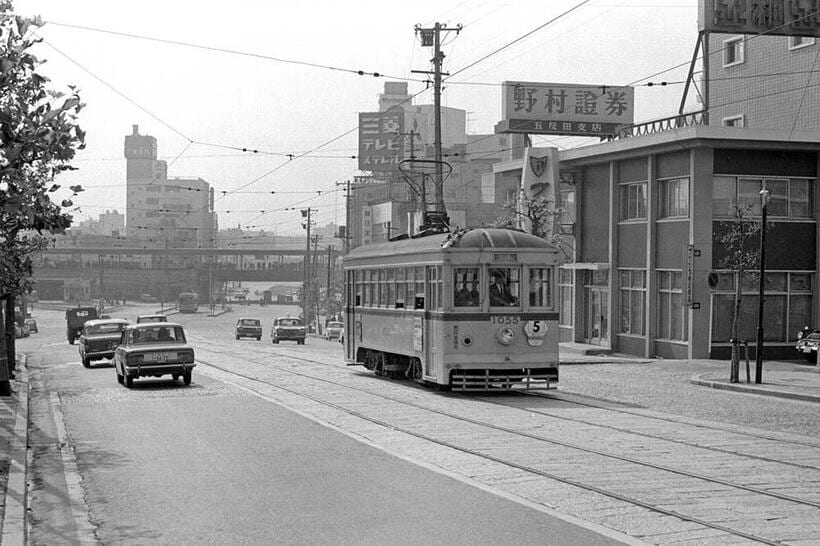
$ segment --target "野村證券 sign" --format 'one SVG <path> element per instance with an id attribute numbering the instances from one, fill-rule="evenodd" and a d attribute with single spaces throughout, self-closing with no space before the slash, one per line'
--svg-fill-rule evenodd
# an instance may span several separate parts
<path id="1" fill-rule="evenodd" d="M 507 81 L 502 84 L 503 118 L 496 132 L 503 133 L 552 134 L 590 136 L 605 136 L 615 134 L 619 127 L 633 123 L 634 107 L 634 88 L 627 86 L 585 85 Z"/>

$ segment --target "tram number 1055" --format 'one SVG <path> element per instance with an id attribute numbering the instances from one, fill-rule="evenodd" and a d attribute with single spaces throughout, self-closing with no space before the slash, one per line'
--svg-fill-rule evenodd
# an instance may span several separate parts
<path id="1" fill-rule="evenodd" d="M 513 324 L 518 324 L 520 321 L 520 317 L 516 316 L 491 316 L 490 320 L 492 324 L 506 325 Z"/>

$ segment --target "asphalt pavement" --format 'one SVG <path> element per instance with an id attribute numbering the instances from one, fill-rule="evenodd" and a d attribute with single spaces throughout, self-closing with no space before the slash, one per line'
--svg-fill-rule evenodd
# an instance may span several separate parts
<path id="1" fill-rule="evenodd" d="M 26 529 L 26 497 L 29 389 L 25 354 L 18 361 L 16 377 L 12 382 L 12 396 L 0 397 L 0 499 L 4 500 L 0 507 L 0 545 L 25 545 Z M 820 403 L 820 366 L 793 362 L 766 361 L 764 365 L 763 381 L 759 384 L 754 383 L 754 362 L 751 366 L 751 382 L 746 382 L 745 365 L 742 361 L 740 373 L 741 383 L 730 383 L 729 378 L 715 372 L 696 374 L 691 379 L 691 383 L 708 388 L 742 392 L 753 395 L 783 398 Z M 562 365 L 624 362 L 633 363 L 641 359 L 616 355 L 586 354 L 575 347 L 562 347 L 561 358 Z"/>

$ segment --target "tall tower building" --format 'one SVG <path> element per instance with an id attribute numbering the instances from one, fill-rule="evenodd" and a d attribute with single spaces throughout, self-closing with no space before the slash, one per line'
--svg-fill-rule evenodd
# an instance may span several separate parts
<path id="1" fill-rule="evenodd" d="M 157 159 L 157 140 L 152 136 L 139 134 L 139 126 L 133 125 L 132 134 L 125 136 L 124 151 L 127 162 L 126 183 L 126 232 L 128 239 L 141 246 L 160 248 L 203 248 L 213 246 L 217 227 L 216 215 L 213 211 L 212 191 L 208 183 L 200 178 L 192 177 L 167 179 L 167 162 Z"/>

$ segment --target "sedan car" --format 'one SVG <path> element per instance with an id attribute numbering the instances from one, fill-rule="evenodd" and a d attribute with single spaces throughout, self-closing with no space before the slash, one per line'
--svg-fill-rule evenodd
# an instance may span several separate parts
<path id="1" fill-rule="evenodd" d="M 344 328 L 343 323 L 338 321 L 332 321 L 327 324 L 325 331 L 325 339 L 328 340 L 340 339 L 341 334 Z"/>
<path id="2" fill-rule="evenodd" d="M 183 327 L 179 324 L 168 322 L 164 323 L 142 323 L 128 326 L 122 333 L 121 341 L 115 352 L 114 363 L 118 382 L 130 389 L 133 385 L 133 380 L 142 377 L 159 377 L 170 374 L 174 381 L 182 377 L 185 385 L 190 385 L 193 367 L 195 367 L 194 350 L 187 342 Z"/>
<path id="3" fill-rule="evenodd" d="M 121 334 L 129 322 L 123 319 L 95 319 L 86 322 L 83 327 L 83 332 L 80 337 L 78 347 L 83 366 L 88 368 L 93 360 L 113 359 L 115 349 L 120 342 Z"/>
<path id="4" fill-rule="evenodd" d="M 306 331 L 301 319 L 290 317 L 280 317 L 275 319 L 271 329 L 271 333 L 272 343 L 277 344 L 283 340 L 288 340 L 295 341 L 299 344 L 305 344 Z"/>
<path id="5" fill-rule="evenodd" d="M 148 314 L 144 315 L 138 315 L 136 322 L 137 324 L 149 322 L 167 322 L 167 316 L 163 314 Z"/>
<path id="6" fill-rule="evenodd" d="M 817 363 L 818 361 L 817 357 L 820 346 L 820 332 L 816 331 L 812 331 L 811 333 L 801 336 L 796 345 L 796 349 L 808 362 Z"/>
<path id="7" fill-rule="evenodd" d="M 29 319 L 25 319 L 25 323 L 29 328 L 30 333 L 38 333 L 38 326 L 36 320 L 32 318 L 27 318 Z"/>
<path id="8" fill-rule="evenodd" d="M 236 323 L 235 328 L 235 338 L 238 340 L 243 337 L 249 337 L 254 338 L 258 341 L 261 340 L 262 334 L 262 325 L 259 319 L 245 318 L 239 318 Z"/>

